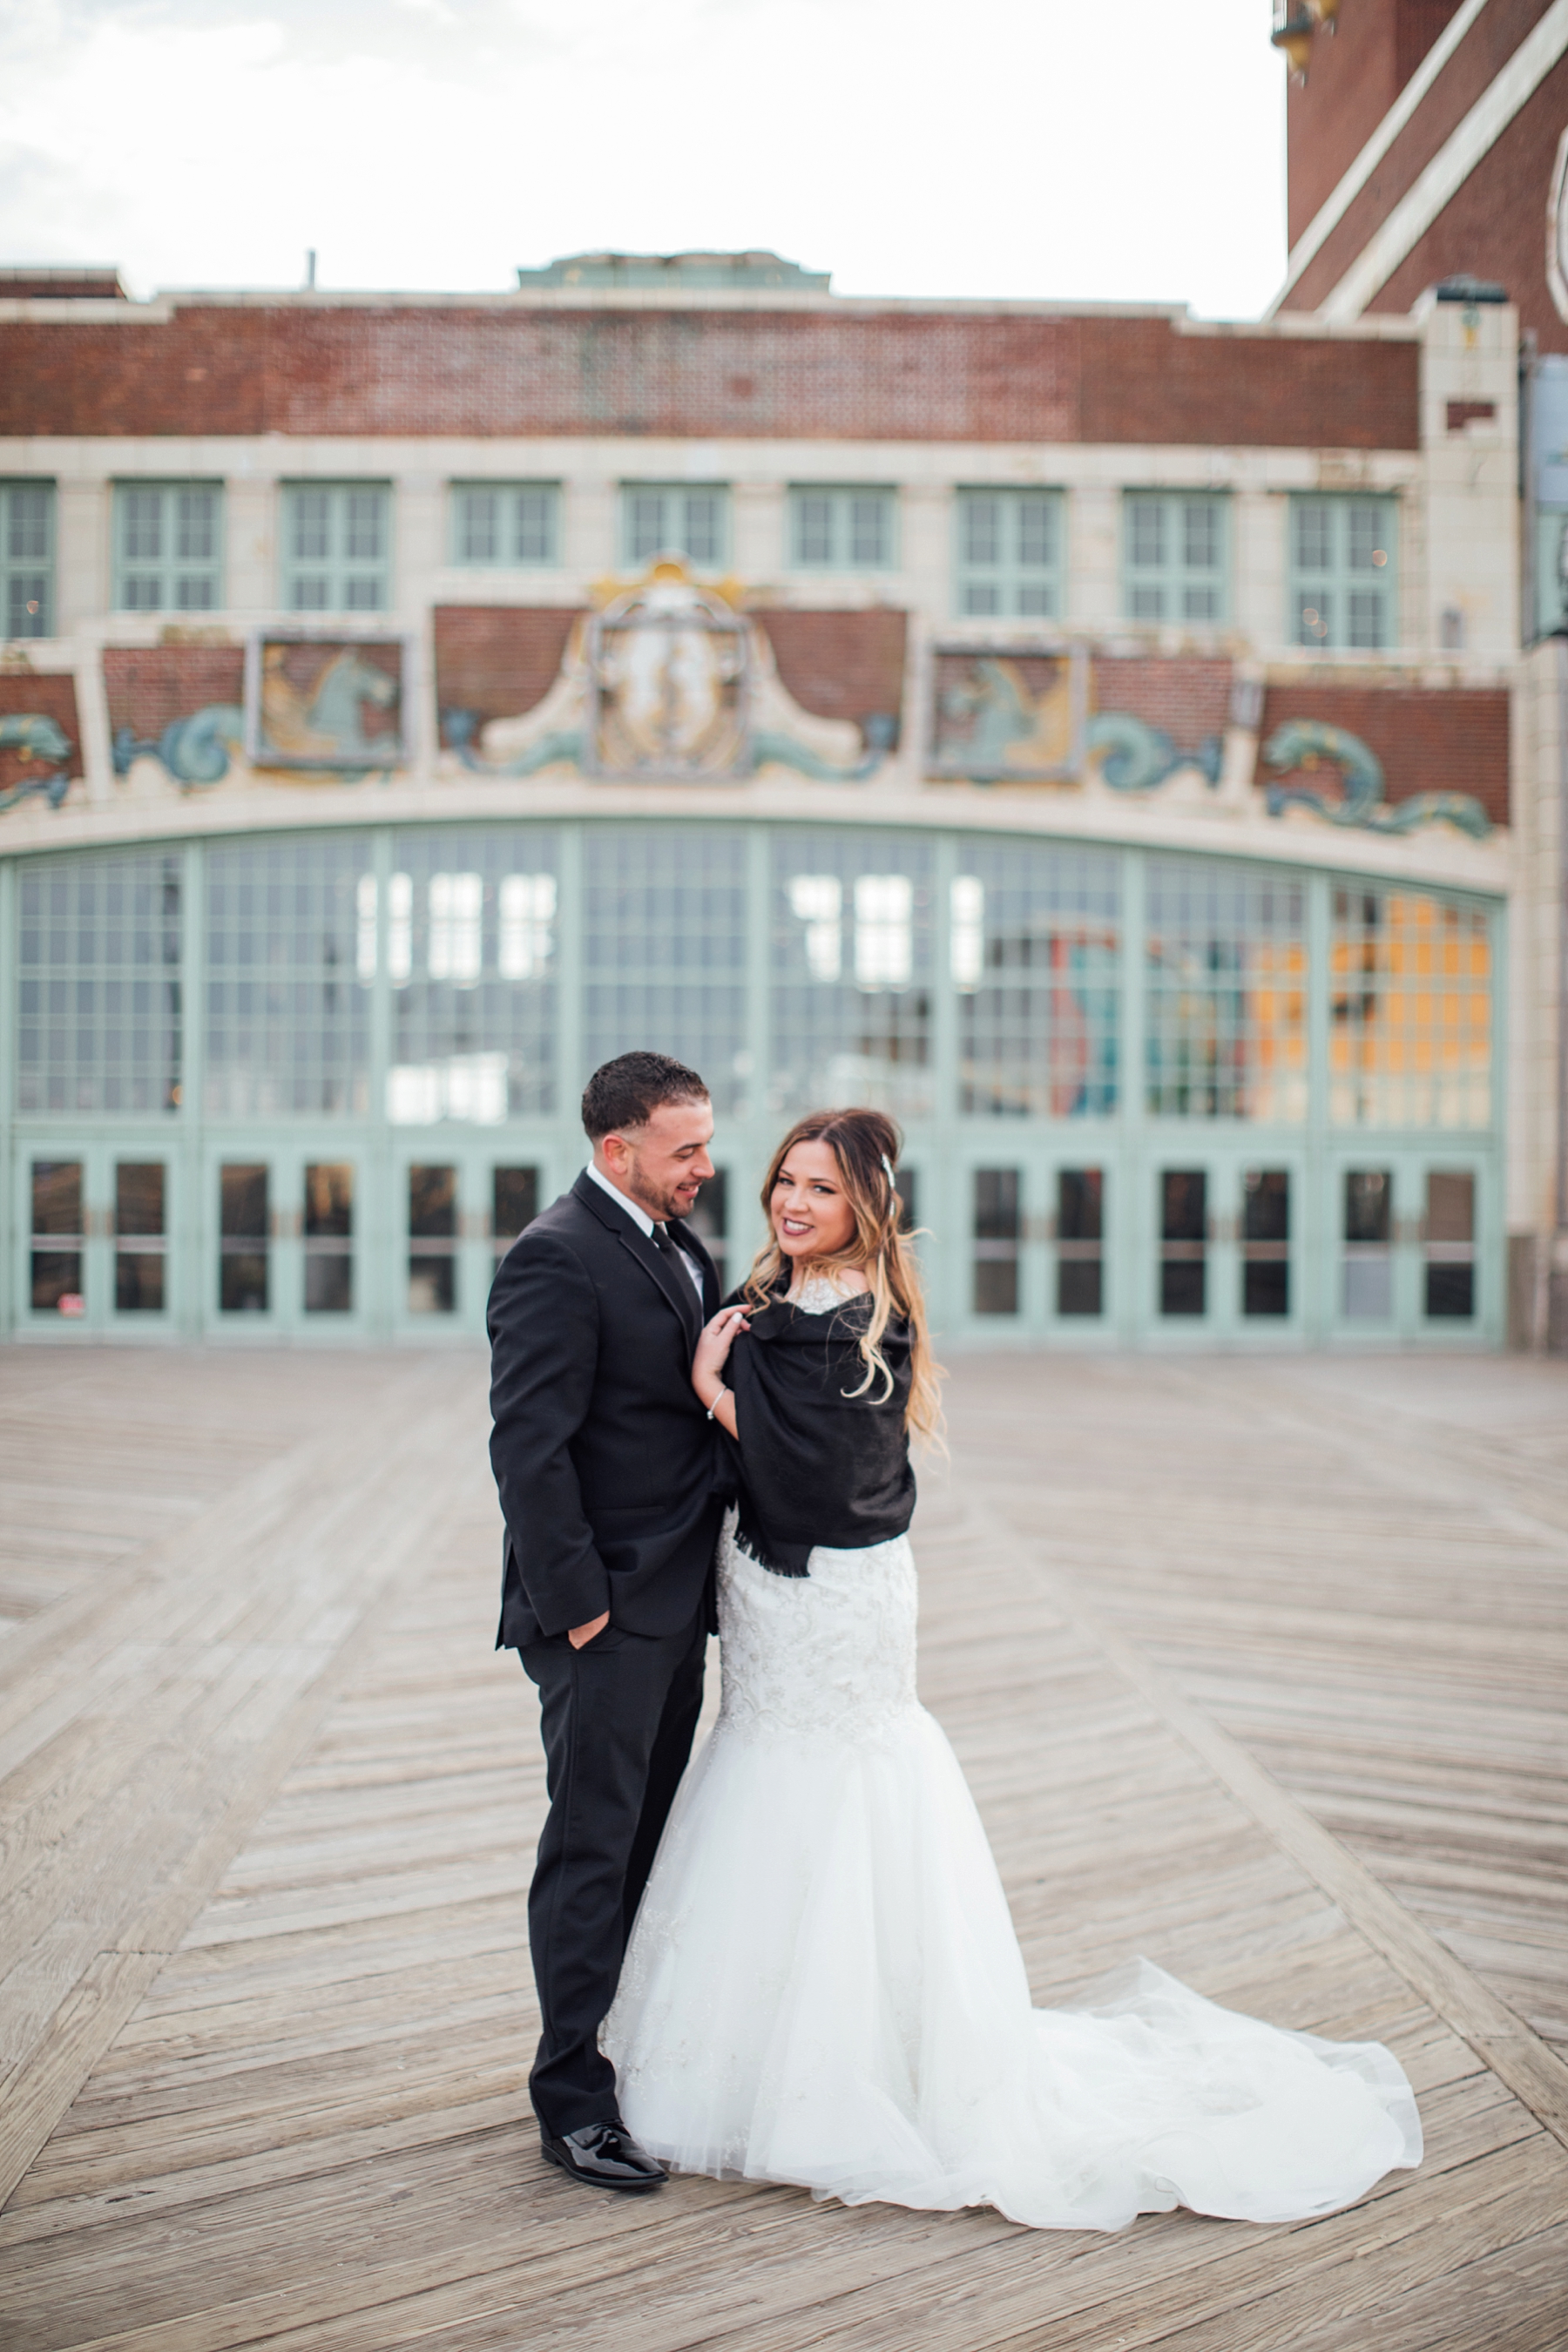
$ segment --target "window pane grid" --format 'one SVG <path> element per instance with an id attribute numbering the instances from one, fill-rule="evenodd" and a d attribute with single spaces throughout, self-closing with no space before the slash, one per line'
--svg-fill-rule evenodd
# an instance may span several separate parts
<path id="1" fill-rule="evenodd" d="M 552 484 L 454 484 L 452 493 L 452 562 L 463 568 L 549 567 L 558 562 L 558 487 Z"/>
<path id="2" fill-rule="evenodd" d="M 391 491 L 384 484 L 287 485 L 284 490 L 282 604 L 289 611 L 370 612 L 386 610 L 390 604 Z"/>
<path id="3" fill-rule="evenodd" d="M 930 1116 L 934 1107 L 931 1012 L 934 982 L 934 851 L 925 839 L 837 832 L 781 835 L 773 844 L 773 1049 L 768 1110 L 788 1116 L 825 1105 L 872 1103 L 905 1118 Z"/>
<path id="4" fill-rule="evenodd" d="M 625 561 L 640 567 L 661 554 L 682 556 L 698 569 L 713 569 L 727 560 L 729 489 L 724 485 L 692 488 L 683 485 L 625 484 L 622 490 L 622 534 Z"/>
<path id="5" fill-rule="evenodd" d="M 1329 1117 L 1337 1125 L 1479 1129 L 1491 1123 L 1491 951 L 1489 919 L 1484 909 L 1449 904 L 1424 892 L 1339 888 L 1334 891 L 1331 954 Z"/>
<path id="6" fill-rule="evenodd" d="M 486 1124 L 555 1111 L 558 929 L 558 845 L 553 833 L 515 830 L 420 829 L 394 836 L 392 874 L 384 897 L 384 961 L 393 992 L 393 1032 L 386 1115 L 394 1124 L 429 1124 L 447 1119 Z M 376 894 L 372 881 L 361 906 L 359 969 L 374 972 Z"/>
<path id="7" fill-rule="evenodd" d="M 743 1112 L 748 1096 L 744 1003 L 747 929 L 745 836 L 740 828 L 592 826 L 585 835 L 584 932 L 584 1057 L 586 1069 L 633 1048 L 651 1047 L 668 1053 L 701 1072 L 720 1116 Z"/>
<path id="8" fill-rule="evenodd" d="M 1130 618 L 1173 624 L 1222 620 L 1228 613 L 1228 502 L 1222 496 L 1141 491 L 1126 493 L 1123 510 L 1124 606 Z"/>
<path id="9" fill-rule="evenodd" d="M 121 484 L 114 488 L 114 608 L 126 611 L 215 610 L 223 606 L 221 523 L 223 490 L 217 484 Z"/>
<path id="10" fill-rule="evenodd" d="M 40 638 L 51 635 L 54 626 L 55 485 L 51 482 L 0 482 L 0 609 L 3 613 L 3 633 L 6 638 Z"/>
<path id="11" fill-rule="evenodd" d="M 888 489 L 801 487 L 791 490 L 791 561 L 796 569 L 886 569 L 893 562 L 895 494 Z"/>
<path id="12" fill-rule="evenodd" d="M 1152 1115 L 1298 1122 L 1306 1117 L 1308 1084 L 1308 961 L 1304 886 L 1294 879 L 1228 872 L 1219 867 L 1155 858 L 1149 866 L 1148 929 L 1146 943 L 1147 1108 Z"/>
<path id="13" fill-rule="evenodd" d="M 369 1109 L 369 989 L 358 974 L 360 890 L 370 852 L 369 841 L 327 839 L 213 845 L 207 855 L 206 1112 L 215 1118 L 315 1113 L 363 1117 Z"/>
<path id="14" fill-rule="evenodd" d="M 24 1112 L 162 1113 L 180 1107 L 183 1033 L 180 860 L 171 854 L 85 859 L 21 870 L 18 973 L 18 1108 Z"/>
<path id="15" fill-rule="evenodd" d="M 952 883 L 951 975 L 959 994 L 959 1103 L 963 1115 L 1061 1118 L 1110 1114 L 1117 1107 L 1119 1055 L 1120 865 L 1114 854 L 1026 844 L 963 845 L 964 872 Z"/>
<path id="16" fill-rule="evenodd" d="M 1289 538 L 1291 573 L 1288 635 L 1293 643 L 1322 648 L 1381 649 L 1394 645 L 1397 635 L 1395 602 L 1396 501 L 1384 498 L 1367 499 L 1338 494 L 1293 498 Z"/>
<path id="17" fill-rule="evenodd" d="M 958 554 L 957 604 L 960 614 L 972 616 L 1058 617 L 1062 612 L 1061 553 L 1063 539 L 1061 494 L 1056 491 L 964 490 L 959 493 L 956 539 Z"/>

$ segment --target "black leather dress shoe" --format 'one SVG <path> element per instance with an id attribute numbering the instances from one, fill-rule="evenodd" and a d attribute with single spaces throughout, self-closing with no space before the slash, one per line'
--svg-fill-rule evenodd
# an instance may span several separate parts
<path id="1" fill-rule="evenodd" d="M 546 2159 L 582 2182 L 623 2192 L 644 2193 L 662 2187 L 668 2178 L 663 2167 L 644 2150 L 617 2117 L 587 2125 L 560 2137 L 542 2132 L 542 2152 Z"/>

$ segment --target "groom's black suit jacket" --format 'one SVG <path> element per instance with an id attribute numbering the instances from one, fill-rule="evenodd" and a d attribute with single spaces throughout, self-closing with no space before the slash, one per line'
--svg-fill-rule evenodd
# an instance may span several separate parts
<path id="1" fill-rule="evenodd" d="M 649 1636 L 671 1635 L 690 1623 L 705 1596 L 725 1478 L 722 1452 L 689 1379 L 700 1326 L 721 1305 L 717 1274 L 700 1239 L 671 1220 L 669 1237 L 702 1271 L 702 1304 L 679 1255 L 663 1253 L 586 1174 L 531 1223 L 502 1262 L 490 1294 L 492 1461 L 505 1523 L 502 1603 L 497 1646 L 522 1647 L 610 1612 L 612 1629 Z"/>

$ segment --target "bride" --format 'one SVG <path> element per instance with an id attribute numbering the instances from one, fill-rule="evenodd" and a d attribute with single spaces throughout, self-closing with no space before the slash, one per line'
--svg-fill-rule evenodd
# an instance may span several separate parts
<path id="1" fill-rule="evenodd" d="M 1420 2162 L 1421 2130 L 1409 2083 L 1387 2050 L 1282 2031 L 1214 2005 L 1146 1961 L 1086 2009 L 1035 2011 L 1004 1893 L 973 1801 L 944 1735 L 916 1698 L 916 1574 L 907 1534 L 915 1497 L 907 1436 L 934 1433 L 939 1402 L 913 1252 L 899 1231 L 898 1129 L 879 1112 L 857 1108 L 802 1119 L 776 1151 L 762 1197 L 771 1234 L 740 1294 L 704 1328 L 691 1372 L 698 1397 L 736 1444 L 742 1500 L 718 1563 L 723 1698 L 716 1727 L 680 1786 L 640 1908 L 603 2040 L 620 2083 L 626 2124 L 649 2151 L 679 2169 L 801 2185 L 818 2196 L 939 2210 L 986 2203 L 1026 2225 L 1110 2230 L 1179 2203 L 1210 2215 L 1271 2223 L 1323 2213 L 1355 2200 L 1389 2169 Z"/>

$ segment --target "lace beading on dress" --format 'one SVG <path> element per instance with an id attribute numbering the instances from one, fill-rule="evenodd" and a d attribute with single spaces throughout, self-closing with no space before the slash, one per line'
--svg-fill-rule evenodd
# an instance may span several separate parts
<path id="1" fill-rule="evenodd" d="M 841 1289 L 831 1275 L 821 1273 L 808 1273 L 802 1279 L 798 1289 L 793 1289 L 788 1295 L 790 1303 L 801 1313 L 826 1313 L 844 1303 L 846 1298 L 856 1294 Z"/>
<path id="2" fill-rule="evenodd" d="M 912 1633 L 916 1608 L 916 1570 L 907 1537 L 854 1550 L 812 1549 L 807 1577 L 781 1577 L 763 1568 L 737 1545 L 731 1522 L 723 1532 L 719 1560 L 719 1612 L 722 1654 L 721 1725 L 739 1737 L 808 1734 L 819 1739 L 873 1741 L 893 1728 L 918 1706 Z"/>

